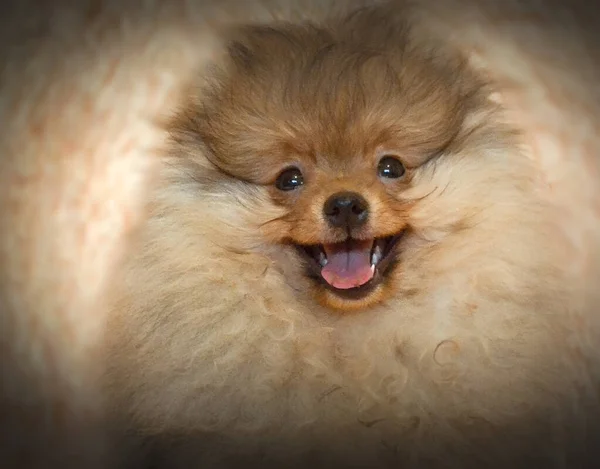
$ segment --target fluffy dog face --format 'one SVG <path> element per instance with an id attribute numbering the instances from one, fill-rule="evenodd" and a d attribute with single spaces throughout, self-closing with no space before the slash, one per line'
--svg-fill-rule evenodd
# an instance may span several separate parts
<path id="1" fill-rule="evenodd" d="M 462 58 L 433 51 L 427 45 L 414 43 L 401 23 L 378 12 L 363 10 L 341 21 L 324 27 L 288 25 L 246 27 L 236 31 L 229 45 L 225 66 L 214 73 L 196 100 L 178 116 L 173 125 L 175 139 L 195 146 L 186 153 L 205 155 L 216 177 L 241 181 L 261 192 L 259 212 L 279 214 L 260 225 L 262 238 L 293 253 L 318 302 L 335 309 L 352 310 L 367 307 L 395 294 L 402 275 L 399 267 L 407 241 L 420 227 L 442 230 L 461 224 L 454 214 L 445 218 L 439 214 L 451 209 L 452 198 L 424 213 L 422 201 L 448 180 L 436 178 L 436 170 L 459 160 L 463 166 L 473 154 L 463 150 L 489 130 L 480 120 L 488 104 L 483 84 L 467 71 Z M 464 193 L 458 204 L 466 218 L 478 204 L 468 198 L 477 196 L 477 176 L 468 181 L 473 193 Z M 491 140 L 501 141 L 503 137 L 492 133 Z"/>

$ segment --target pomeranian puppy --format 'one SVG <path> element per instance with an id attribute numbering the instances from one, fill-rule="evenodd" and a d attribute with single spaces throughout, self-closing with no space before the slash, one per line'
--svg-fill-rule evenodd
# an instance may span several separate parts
<path id="1" fill-rule="evenodd" d="M 409 7 L 375 5 L 308 19 L 234 25 L 222 34 L 222 48 L 189 88 L 188 96 L 168 124 L 171 140 L 164 154 L 161 178 L 116 284 L 109 327 L 106 385 L 116 428 L 129 436 L 122 441 L 143 464 L 171 467 L 469 467 L 572 467 L 585 445 L 584 399 L 576 400 L 577 370 L 569 364 L 565 318 L 573 308 L 562 230 L 555 213 L 540 194 L 540 179 L 519 131 L 512 126 L 493 85 L 461 52 L 429 34 Z"/>

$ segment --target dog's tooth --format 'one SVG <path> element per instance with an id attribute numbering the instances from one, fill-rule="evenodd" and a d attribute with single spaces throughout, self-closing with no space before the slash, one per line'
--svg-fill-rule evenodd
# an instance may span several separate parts
<path id="1" fill-rule="evenodd" d="M 319 263 L 323 268 L 327 263 L 328 261 L 326 256 L 324 252 L 320 250 L 319 255 Z"/>
<path id="2" fill-rule="evenodd" d="M 373 266 L 377 265 L 380 261 L 382 257 L 382 249 L 380 244 L 376 243 L 373 250 L 371 258 L 371 263 Z"/>

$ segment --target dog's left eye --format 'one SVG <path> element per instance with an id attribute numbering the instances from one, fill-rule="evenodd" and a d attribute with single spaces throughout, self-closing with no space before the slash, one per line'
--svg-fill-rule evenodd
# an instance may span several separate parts
<path id="1" fill-rule="evenodd" d="M 289 191 L 294 190 L 301 186 L 304 182 L 302 173 L 297 167 L 293 167 L 285 170 L 279 175 L 276 181 L 276 185 L 277 189 L 284 191 Z"/>
<path id="2" fill-rule="evenodd" d="M 394 179 L 399 178 L 403 176 L 405 172 L 405 168 L 401 162 L 397 158 L 390 156 L 384 156 L 380 161 L 378 167 L 378 175 L 383 178 L 390 178 Z"/>

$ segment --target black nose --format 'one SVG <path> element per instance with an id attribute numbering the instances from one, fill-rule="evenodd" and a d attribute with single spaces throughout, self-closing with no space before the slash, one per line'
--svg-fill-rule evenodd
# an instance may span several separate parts
<path id="1" fill-rule="evenodd" d="M 358 227 L 364 224 L 368 217 L 368 203 L 363 197 L 356 193 L 352 192 L 342 192 L 334 194 L 325 202 L 323 210 L 325 217 L 332 226 L 337 227 L 346 227 L 351 228 Z"/>

